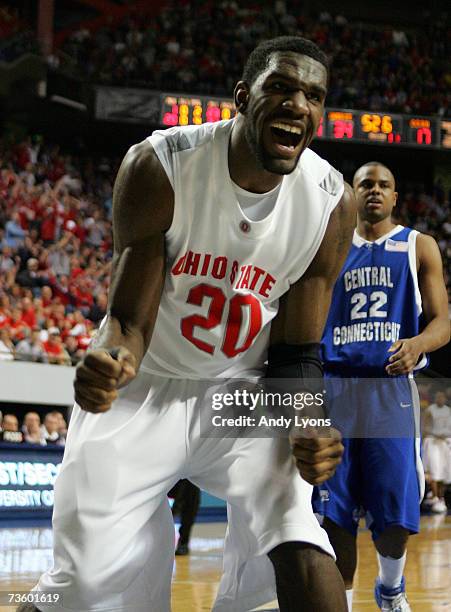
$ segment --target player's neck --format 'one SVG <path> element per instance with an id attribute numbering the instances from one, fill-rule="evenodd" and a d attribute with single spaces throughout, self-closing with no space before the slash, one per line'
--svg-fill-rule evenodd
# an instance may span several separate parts
<path id="1" fill-rule="evenodd" d="M 283 176 L 266 171 L 258 162 L 245 137 L 244 126 L 244 122 L 237 118 L 231 134 L 228 155 L 229 172 L 232 181 L 241 188 L 254 193 L 265 193 L 273 189 L 282 182 Z"/>
<path id="2" fill-rule="evenodd" d="M 396 223 L 395 225 L 389 217 L 377 223 L 372 224 L 367 221 L 361 220 L 359 218 L 357 225 L 357 232 L 360 236 L 366 240 L 371 242 L 376 240 L 387 234 L 396 227 Z"/>

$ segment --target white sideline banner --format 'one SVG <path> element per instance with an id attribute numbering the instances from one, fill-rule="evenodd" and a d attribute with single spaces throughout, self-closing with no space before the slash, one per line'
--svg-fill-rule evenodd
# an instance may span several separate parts
<path id="1" fill-rule="evenodd" d="M 0 361 L 0 401 L 22 403 L 49 405 L 72 405 L 74 396 L 73 383 L 75 372 L 75 367 L 15 361 Z"/>

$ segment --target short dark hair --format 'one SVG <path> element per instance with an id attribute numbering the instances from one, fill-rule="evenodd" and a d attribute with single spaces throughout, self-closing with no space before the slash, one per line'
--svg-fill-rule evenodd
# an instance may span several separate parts
<path id="1" fill-rule="evenodd" d="M 327 55 L 313 42 L 300 36 L 281 36 L 261 42 L 251 53 L 247 60 L 243 70 L 242 80 L 247 82 L 250 87 L 259 75 L 265 70 L 269 62 L 271 55 L 276 52 L 292 52 L 308 56 L 319 62 L 329 71 L 329 61 Z"/>
<path id="2" fill-rule="evenodd" d="M 355 172 L 353 178 L 353 185 L 357 174 L 364 168 L 374 166 L 378 166 L 385 169 L 386 170 L 392 175 L 394 182 L 395 180 L 394 176 L 391 170 L 386 165 L 381 162 L 377 161 L 370 161 L 365 163 L 358 167 L 358 168 Z"/>
<path id="3" fill-rule="evenodd" d="M 360 166 L 358 169 L 359 170 L 362 168 L 370 166 L 379 166 L 384 168 L 390 171 L 391 173 L 391 171 L 384 163 L 377 161 L 368 161 Z"/>

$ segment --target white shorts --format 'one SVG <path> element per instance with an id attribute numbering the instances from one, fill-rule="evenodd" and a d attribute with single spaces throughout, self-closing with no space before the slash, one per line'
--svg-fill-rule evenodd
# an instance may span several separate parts
<path id="1" fill-rule="evenodd" d="M 451 447 L 446 439 L 442 439 L 431 437 L 426 437 L 423 442 L 423 462 L 425 471 L 428 472 L 433 481 L 443 481 L 445 484 L 451 482 Z"/>
<path id="2" fill-rule="evenodd" d="M 55 485 L 54 530 L 54 566 L 43 575 L 35 589 L 60 593 L 62 605 L 40 605 L 40 610 L 52 612 L 70 610 L 80 612 L 96 611 L 169 612 L 171 579 L 174 556 L 174 528 L 166 494 L 179 479 L 187 478 L 203 489 L 227 501 L 229 523 L 225 541 L 224 572 L 214 608 L 214 612 L 244 612 L 275 598 L 274 572 L 266 553 L 285 541 L 299 541 L 311 543 L 334 555 L 326 533 L 318 524 L 311 507 L 311 486 L 300 478 L 292 460 L 288 439 L 278 438 L 201 438 L 199 420 L 203 382 L 191 380 L 166 379 L 141 372 L 138 376 L 120 395 L 109 412 L 97 415 L 83 411 L 76 406 L 72 415 L 62 468 Z"/>

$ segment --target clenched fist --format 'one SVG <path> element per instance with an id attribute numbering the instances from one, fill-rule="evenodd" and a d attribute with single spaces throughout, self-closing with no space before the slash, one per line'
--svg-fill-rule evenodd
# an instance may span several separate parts
<path id="1" fill-rule="evenodd" d="M 320 437 L 321 433 L 317 431 L 312 432 L 295 430 L 291 433 L 290 438 L 292 445 L 292 450 L 298 470 L 303 479 L 313 485 L 318 485 L 329 479 L 334 473 L 341 460 L 344 450 L 341 440 L 341 435 L 336 429 L 328 428 L 328 437 Z"/>
<path id="2" fill-rule="evenodd" d="M 83 359 L 77 366 L 74 384 L 75 394 L 75 400 L 83 410 L 95 413 L 107 412 L 113 402 L 117 397 L 117 390 L 130 382 L 136 375 L 136 360 L 133 354 L 127 349 L 123 347 L 112 349 L 94 349 L 88 352 Z"/>

